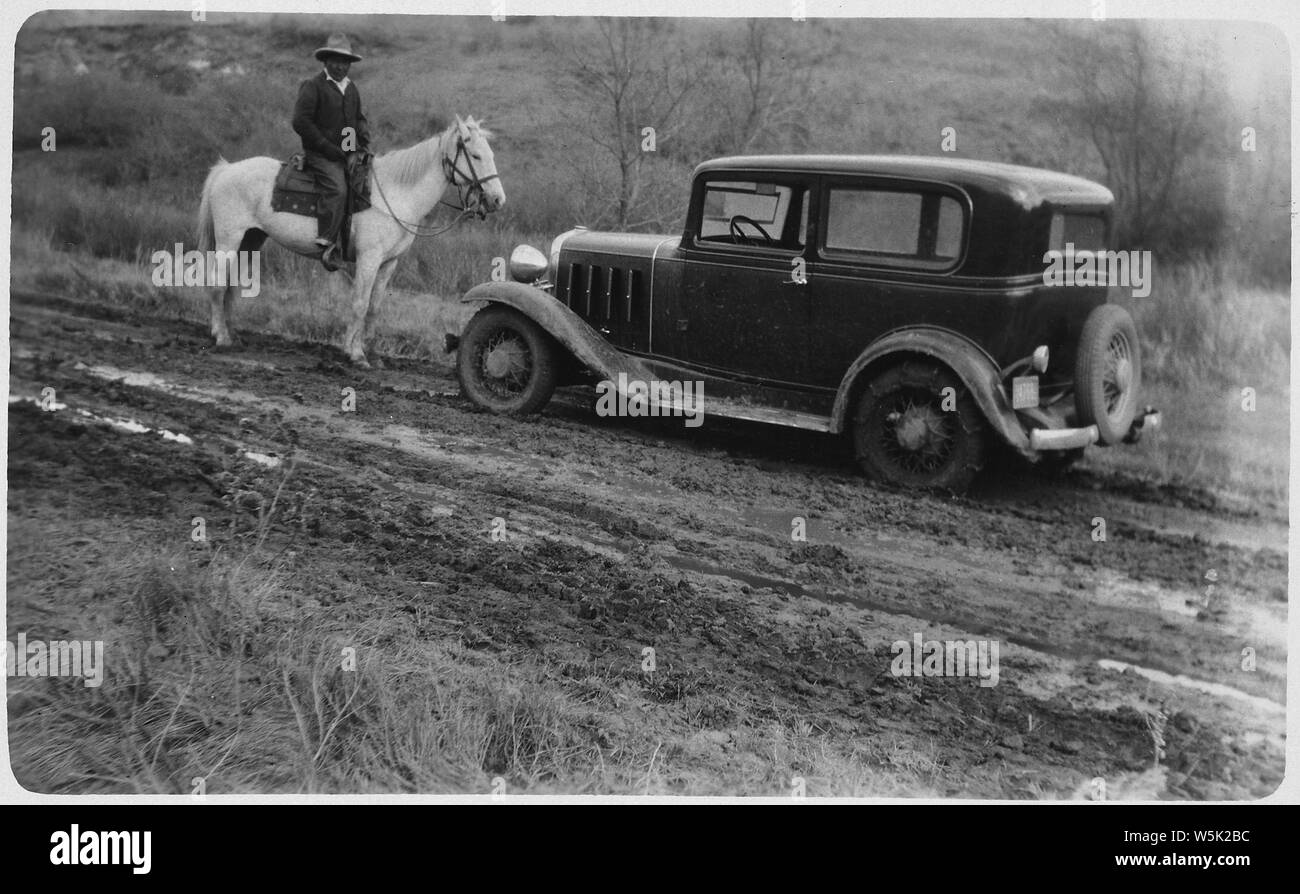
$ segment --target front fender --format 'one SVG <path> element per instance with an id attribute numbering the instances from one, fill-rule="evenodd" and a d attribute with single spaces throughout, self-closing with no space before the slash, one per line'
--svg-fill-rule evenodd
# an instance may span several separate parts
<path id="1" fill-rule="evenodd" d="M 890 358 L 903 355 L 920 355 L 930 357 L 951 369 L 972 394 L 982 414 L 1004 442 L 1026 455 L 1032 455 L 1028 437 L 1014 412 L 1000 383 L 998 366 L 985 352 L 967 338 L 949 330 L 933 327 L 914 327 L 889 333 L 867 347 L 846 372 L 838 388 L 832 411 L 831 431 L 845 431 L 857 396 L 869 377 L 890 363 Z"/>
<path id="2" fill-rule="evenodd" d="M 484 283 L 474 287 L 460 299 L 462 303 L 480 305 L 499 304 L 513 308 L 533 320 L 567 349 L 582 363 L 606 379 L 617 380 L 619 372 L 625 373 L 629 379 L 650 380 L 653 376 L 637 359 L 619 351 L 577 314 L 547 292 L 527 284 L 507 281 Z"/>

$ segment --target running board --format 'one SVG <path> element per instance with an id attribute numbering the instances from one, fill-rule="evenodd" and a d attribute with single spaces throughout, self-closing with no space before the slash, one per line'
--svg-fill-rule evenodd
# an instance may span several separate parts
<path id="1" fill-rule="evenodd" d="M 651 401 L 659 416 L 692 416 L 715 417 L 783 426 L 824 433 L 831 432 L 831 418 L 805 412 L 745 404 L 730 400 L 710 398 L 706 395 L 699 405 L 675 400 L 670 403 Z"/>
<path id="2" fill-rule="evenodd" d="M 706 398 L 704 409 L 706 414 L 725 418 L 779 425 L 806 430 L 826 433 L 831 431 L 831 418 L 803 412 L 763 407 L 740 405 L 725 401 L 710 400 Z"/>

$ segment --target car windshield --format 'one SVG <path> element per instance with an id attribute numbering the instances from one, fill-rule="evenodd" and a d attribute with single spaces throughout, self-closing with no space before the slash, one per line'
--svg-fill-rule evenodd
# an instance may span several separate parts
<path id="1" fill-rule="evenodd" d="M 782 248 L 801 248 L 805 243 L 807 224 L 807 202 L 803 200 L 805 191 L 789 185 L 750 181 L 717 181 L 706 184 L 700 232 L 700 239 L 712 242 L 735 244 L 738 231 L 741 243 Z M 800 216 L 798 230 L 787 234 L 787 222 L 795 205 Z"/>

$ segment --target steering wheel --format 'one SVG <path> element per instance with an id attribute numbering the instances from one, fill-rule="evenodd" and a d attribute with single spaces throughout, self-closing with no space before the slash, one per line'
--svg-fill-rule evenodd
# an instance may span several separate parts
<path id="1" fill-rule="evenodd" d="M 741 231 L 740 224 L 745 224 L 754 228 L 764 238 L 766 245 L 774 245 L 775 241 L 762 226 L 752 219 L 743 215 L 735 215 L 730 219 L 729 228 L 733 243 L 738 244 L 749 244 L 753 241 Z"/>

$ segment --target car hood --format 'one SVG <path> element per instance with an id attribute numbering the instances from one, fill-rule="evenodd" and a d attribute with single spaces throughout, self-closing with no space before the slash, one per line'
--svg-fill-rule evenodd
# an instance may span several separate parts
<path id="1" fill-rule="evenodd" d="M 579 231 L 565 239 L 562 248 L 563 253 L 573 252 L 607 254 L 627 258 L 652 258 L 658 250 L 674 246 L 680 241 L 680 236 L 586 231 Z"/>

